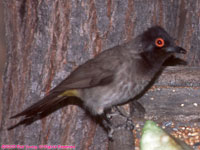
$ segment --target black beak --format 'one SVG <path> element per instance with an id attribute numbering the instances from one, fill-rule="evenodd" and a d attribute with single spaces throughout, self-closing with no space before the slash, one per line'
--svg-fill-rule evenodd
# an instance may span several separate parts
<path id="1" fill-rule="evenodd" d="M 186 50 L 181 47 L 177 46 L 173 47 L 174 46 L 170 46 L 166 48 L 167 53 L 168 52 L 177 53 L 185 54 L 188 52 Z"/>
<path id="2" fill-rule="evenodd" d="M 188 52 L 186 50 L 181 47 L 177 47 L 179 46 L 175 47 L 175 52 L 177 53 L 186 54 Z"/>

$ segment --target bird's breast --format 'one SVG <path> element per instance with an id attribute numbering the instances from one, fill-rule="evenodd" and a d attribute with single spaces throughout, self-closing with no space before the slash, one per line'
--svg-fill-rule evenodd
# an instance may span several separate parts
<path id="1" fill-rule="evenodd" d="M 133 98 L 141 92 L 146 86 L 149 82 L 150 80 L 151 79 L 146 76 L 141 75 L 137 72 L 136 68 L 132 69 L 129 65 L 122 65 L 118 70 L 118 71 L 115 75 L 113 82 L 107 85 L 94 87 L 85 89 L 82 90 L 82 94 L 81 94 L 86 106 L 89 107 L 93 114 L 102 114 L 105 109 L 110 108 L 113 106 L 121 104 L 128 102 L 129 99 Z"/>

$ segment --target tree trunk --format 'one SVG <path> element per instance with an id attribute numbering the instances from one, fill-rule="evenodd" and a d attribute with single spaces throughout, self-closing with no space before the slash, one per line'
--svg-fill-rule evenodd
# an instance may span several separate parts
<path id="1" fill-rule="evenodd" d="M 70 74 L 72 70 L 89 59 L 95 56 L 102 51 L 130 40 L 152 25 L 161 25 L 168 31 L 170 35 L 177 39 L 177 43 L 189 51 L 185 57 L 181 57 L 188 62 L 188 67 L 200 67 L 200 62 L 199 39 L 200 33 L 199 20 L 200 4 L 200 0 L 147 0 L 50 0 L 4 0 L 4 10 L 7 51 L 7 58 L 6 69 L 3 77 L 2 102 L 0 135 L 0 143 L 5 145 L 9 144 L 32 145 L 71 145 L 79 149 L 103 150 L 108 149 L 109 145 L 107 134 L 103 128 L 90 116 L 81 107 L 69 105 L 57 111 L 49 116 L 26 127 L 21 126 L 8 132 L 6 128 L 18 122 L 19 119 L 13 120 L 8 118 L 21 111 L 41 98 L 61 81 Z M 112 148 L 117 150 L 117 144 Z M 159 82 L 164 84 L 168 81 Z M 169 73 L 167 79 L 171 78 Z M 184 80 L 179 83 L 184 83 Z"/>

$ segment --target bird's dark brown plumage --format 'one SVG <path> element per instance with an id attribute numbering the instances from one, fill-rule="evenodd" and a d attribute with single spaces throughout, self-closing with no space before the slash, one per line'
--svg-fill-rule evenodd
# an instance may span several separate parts
<path id="1" fill-rule="evenodd" d="M 28 125 L 34 121 L 42 118 L 53 112 L 52 110 L 56 110 L 54 107 L 70 96 L 76 96 L 80 98 L 85 106 L 86 106 L 93 115 L 101 115 L 105 110 L 117 105 L 125 103 L 130 99 L 134 99 L 148 84 L 154 76 L 161 68 L 164 62 L 175 53 L 183 53 L 187 51 L 174 45 L 174 41 L 163 28 L 156 26 L 149 29 L 129 42 L 104 51 L 99 55 L 83 64 L 73 71 L 69 76 L 53 89 L 42 99 L 20 113 L 11 118 L 22 116 L 26 117 L 16 125 L 9 128 L 10 129 L 22 124 Z M 155 41 L 158 38 L 163 39 L 164 43 L 163 47 L 156 46 Z"/>

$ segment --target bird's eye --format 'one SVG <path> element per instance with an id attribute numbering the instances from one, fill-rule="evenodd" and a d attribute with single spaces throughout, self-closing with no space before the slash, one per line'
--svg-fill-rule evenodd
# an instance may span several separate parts
<path id="1" fill-rule="evenodd" d="M 157 47 L 161 47 L 160 48 L 164 46 L 165 43 L 163 39 L 162 38 L 158 38 L 155 40 L 155 44 Z"/>

